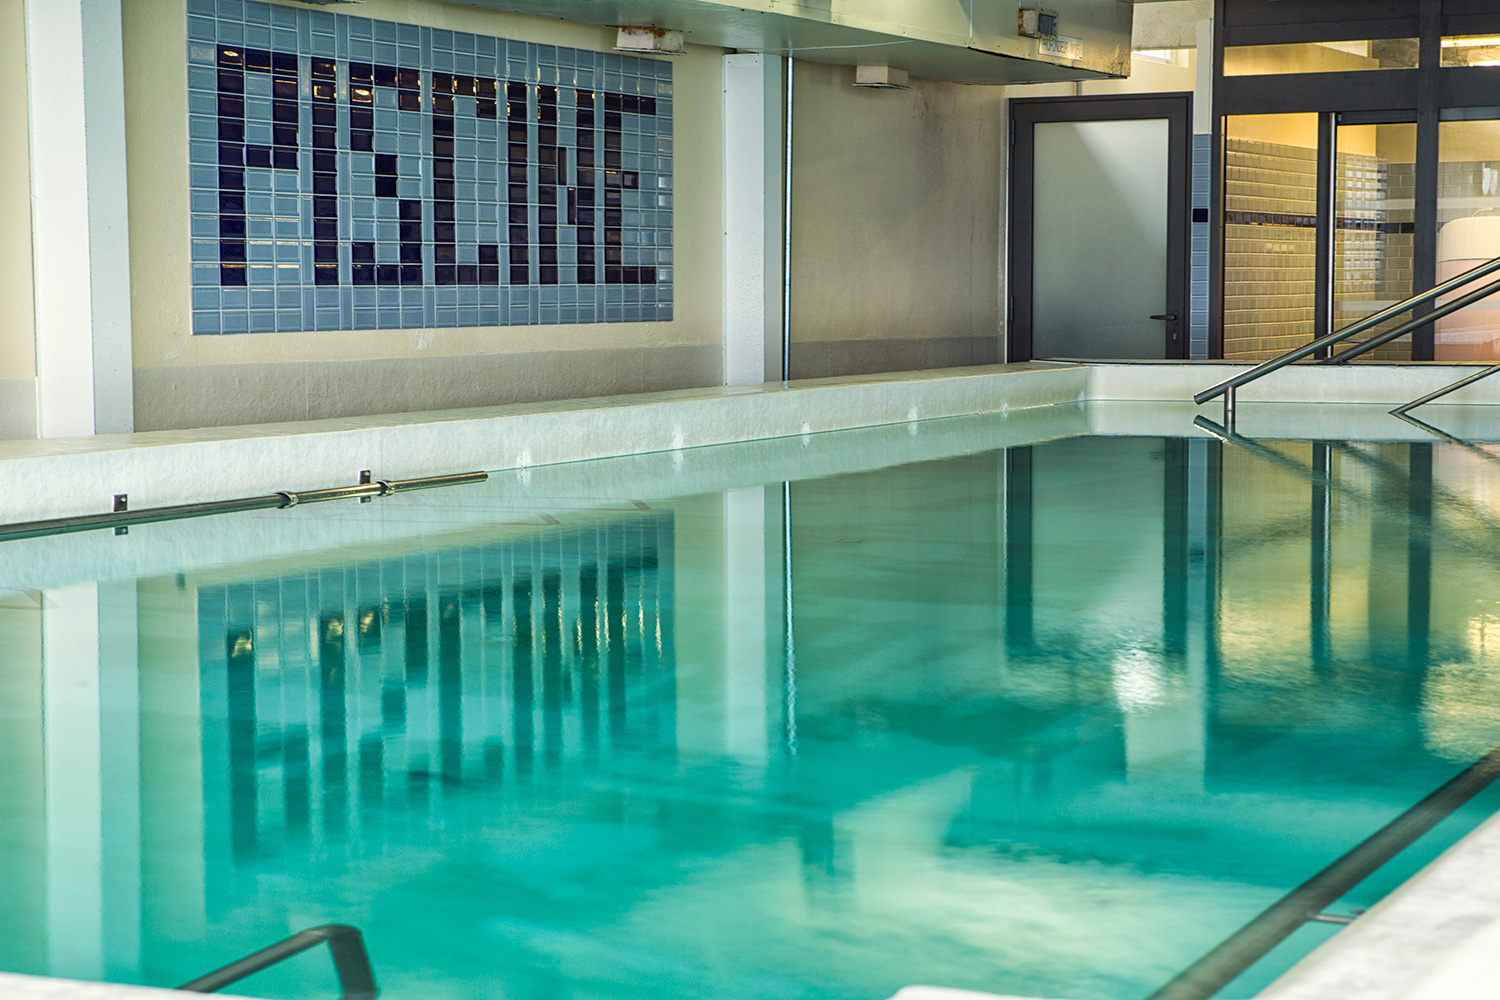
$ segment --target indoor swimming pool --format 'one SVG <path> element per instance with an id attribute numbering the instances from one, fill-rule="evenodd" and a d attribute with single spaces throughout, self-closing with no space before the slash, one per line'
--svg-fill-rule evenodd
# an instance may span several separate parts
<path id="1" fill-rule="evenodd" d="M 1380 414 L 1325 442 L 1259 434 L 1253 449 L 1196 430 L 1189 407 L 1092 403 L 497 473 L 488 482 L 419 494 L 0 544 L 0 962 L 0 970 L 173 987 L 308 926 L 344 922 L 362 929 L 384 998 L 878 1000 L 913 982 L 1069 1000 L 1142 999 L 1274 901 L 1500 743 L 1500 447 L 1447 443 Z M 1491 788 L 1332 908 L 1367 908 L 1500 806 Z M 318 948 L 233 988 L 276 1000 L 337 996 L 327 954 Z M 1248 998 L 1337 930 L 1309 924 L 1224 992 Z"/>

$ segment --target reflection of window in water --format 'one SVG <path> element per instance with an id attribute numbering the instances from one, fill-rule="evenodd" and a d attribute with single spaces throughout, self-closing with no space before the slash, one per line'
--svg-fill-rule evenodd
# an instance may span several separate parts
<path id="1" fill-rule="evenodd" d="M 201 589 L 198 597 L 206 822 L 242 862 L 280 843 L 307 840 L 315 829 L 336 837 L 380 812 L 428 815 L 436 798 L 456 797 L 526 778 L 534 768 L 630 747 L 670 747 L 675 739 L 672 587 L 673 517 L 654 513 L 640 518 L 532 535 L 515 541 L 355 563 Z"/>

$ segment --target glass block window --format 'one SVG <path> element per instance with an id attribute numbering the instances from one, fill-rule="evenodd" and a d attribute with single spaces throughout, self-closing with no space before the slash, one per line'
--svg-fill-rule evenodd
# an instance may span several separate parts
<path id="1" fill-rule="evenodd" d="M 191 175 L 193 333 L 197 334 L 611 322 L 667 321 L 672 317 L 672 66 L 665 60 L 579 50 L 242 0 L 188 0 L 189 148 Z"/>

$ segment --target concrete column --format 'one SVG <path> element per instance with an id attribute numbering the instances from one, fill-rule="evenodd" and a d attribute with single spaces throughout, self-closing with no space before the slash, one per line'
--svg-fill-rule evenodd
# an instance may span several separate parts
<path id="1" fill-rule="evenodd" d="M 37 353 L 38 436 L 51 437 L 127 432 L 133 429 L 129 260 L 121 0 L 25 0 L 32 191 L 33 267 Z"/>
<path id="2" fill-rule="evenodd" d="M 724 252 L 723 382 L 727 385 L 756 384 L 780 378 L 783 238 L 782 211 L 783 160 L 782 105 L 783 84 L 781 63 L 776 57 L 759 54 L 734 54 L 723 57 L 723 200 Z"/>

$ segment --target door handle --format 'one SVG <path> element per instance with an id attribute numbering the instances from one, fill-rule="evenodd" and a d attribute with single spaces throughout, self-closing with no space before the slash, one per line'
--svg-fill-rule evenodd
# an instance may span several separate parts
<path id="1" fill-rule="evenodd" d="M 1149 317 L 1150 319 L 1169 322 L 1176 322 L 1179 316 L 1175 313 L 1167 313 L 1165 314 L 1156 314 Z"/>

